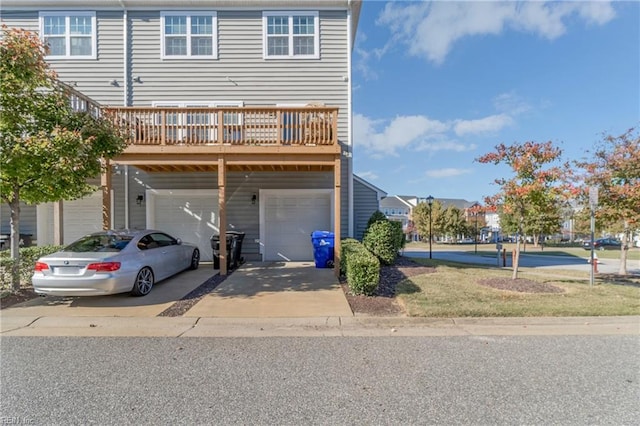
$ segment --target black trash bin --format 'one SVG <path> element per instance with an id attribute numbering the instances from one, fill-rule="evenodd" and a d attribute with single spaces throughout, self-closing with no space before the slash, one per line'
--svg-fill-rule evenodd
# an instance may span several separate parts
<path id="1" fill-rule="evenodd" d="M 226 234 L 227 262 L 227 269 L 229 270 L 237 268 L 238 264 L 244 260 L 241 256 L 242 244 L 245 234 L 244 232 L 232 231 L 227 231 Z M 220 269 L 220 237 L 217 233 L 211 236 L 211 246 L 213 250 L 213 269 Z"/>

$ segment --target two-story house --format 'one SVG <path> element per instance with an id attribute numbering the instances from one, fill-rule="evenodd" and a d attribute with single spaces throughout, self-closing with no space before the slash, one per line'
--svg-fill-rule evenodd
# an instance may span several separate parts
<path id="1" fill-rule="evenodd" d="M 390 220 L 397 221 L 402 223 L 402 228 L 408 241 L 419 241 L 419 235 L 413 226 L 413 209 L 418 205 L 419 199 L 415 196 L 408 196 L 394 195 L 383 198 L 380 203 L 380 209 L 385 216 Z"/>
<path id="2" fill-rule="evenodd" d="M 203 260 L 211 260 L 210 237 L 224 229 L 244 232 L 243 257 L 266 261 L 313 260 L 310 234 L 315 230 L 333 230 L 338 257 L 340 238 L 355 235 L 352 162 L 351 57 L 362 1 L 353 0 L 193 0 L 186 2 L 159 0 L 2 0 L 0 15 L 2 24 L 37 32 L 50 49 L 46 58 L 79 107 L 90 107 L 111 115 L 129 130 L 131 141 L 123 154 L 111 160 L 109 172 L 100 177 L 101 191 L 84 199 L 43 205 L 24 213 L 23 229 L 32 227 L 40 245 L 60 240 L 68 242 L 88 232 L 104 228 L 157 228 L 200 246 Z"/>

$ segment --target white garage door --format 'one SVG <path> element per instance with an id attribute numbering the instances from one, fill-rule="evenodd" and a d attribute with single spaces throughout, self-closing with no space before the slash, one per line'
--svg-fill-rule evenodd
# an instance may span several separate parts
<path id="1" fill-rule="evenodd" d="M 262 214 L 264 226 L 261 226 L 261 239 L 264 244 L 263 252 L 265 261 L 304 261 L 313 260 L 313 247 L 311 241 L 311 233 L 316 230 L 333 231 L 332 206 L 333 195 L 331 190 L 274 190 L 261 193 Z"/>
<path id="2" fill-rule="evenodd" d="M 64 243 L 68 244 L 87 234 L 100 231 L 102 230 L 102 192 L 98 191 L 81 199 L 63 202 L 63 223 Z"/>
<path id="3" fill-rule="evenodd" d="M 210 236 L 219 233 L 218 202 L 217 190 L 158 190 L 154 191 L 147 191 L 146 197 L 147 201 L 147 227 L 163 231 L 186 242 L 197 244 L 201 252 L 201 259 L 205 261 L 212 261 L 212 251 L 210 243 Z"/>

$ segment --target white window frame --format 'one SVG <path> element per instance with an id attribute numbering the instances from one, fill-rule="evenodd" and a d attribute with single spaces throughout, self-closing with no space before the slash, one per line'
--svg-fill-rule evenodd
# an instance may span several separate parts
<path id="1" fill-rule="evenodd" d="M 198 60 L 199 59 L 218 59 L 218 35 L 217 12 L 191 11 L 161 11 L 160 15 L 161 15 L 160 23 L 161 29 L 161 59 L 165 60 L 180 59 Z M 187 18 L 186 27 L 187 31 L 186 35 L 187 45 L 186 47 L 187 55 L 167 55 L 165 52 L 165 43 L 167 35 L 165 32 L 165 23 L 166 17 L 172 17 L 174 16 L 183 16 Z M 212 42 L 212 55 L 192 55 L 191 50 L 191 43 L 193 35 L 191 33 L 191 18 L 195 16 L 206 16 L 212 18 L 212 32 L 211 36 Z"/>
<path id="2" fill-rule="evenodd" d="M 320 40 L 319 13 L 316 11 L 288 11 L 284 12 L 266 11 L 263 14 L 263 59 L 320 59 Z M 293 34 L 293 20 L 294 16 L 310 16 L 314 18 L 314 54 L 310 55 L 294 55 L 294 38 L 297 36 Z M 281 16 L 288 17 L 288 34 L 286 35 L 288 39 L 288 55 L 269 55 L 268 48 L 268 17 Z"/>
<path id="3" fill-rule="evenodd" d="M 46 17 L 65 17 L 65 32 L 64 36 L 65 40 L 65 55 L 46 55 L 47 59 L 97 59 L 97 29 L 96 12 L 79 11 L 54 11 L 50 12 L 39 12 L 39 31 L 41 40 L 45 43 L 45 26 L 44 22 Z M 75 16 L 91 17 L 91 55 L 71 55 L 71 40 L 72 36 L 70 33 L 70 17 Z"/>

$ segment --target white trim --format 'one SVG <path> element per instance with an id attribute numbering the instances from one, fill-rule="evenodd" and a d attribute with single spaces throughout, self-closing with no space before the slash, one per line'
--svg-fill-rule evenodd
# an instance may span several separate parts
<path id="1" fill-rule="evenodd" d="M 44 21 L 46 17 L 65 17 L 65 31 L 64 35 L 56 35 L 56 37 L 65 37 L 65 55 L 47 55 L 45 59 L 52 60 L 57 59 L 72 60 L 93 59 L 97 59 L 97 24 L 95 11 L 41 11 L 39 14 L 39 35 L 44 44 L 46 35 Z M 71 16 L 91 17 L 91 55 L 71 55 L 71 46 L 70 21 Z M 83 37 L 90 37 L 85 35 Z"/>
<path id="2" fill-rule="evenodd" d="M 262 15 L 263 25 L 263 59 L 267 60 L 280 59 L 320 59 L 320 32 L 319 13 L 316 9 L 315 11 L 263 11 Z M 293 20 L 294 16 L 309 16 L 313 17 L 314 27 L 314 31 L 313 35 L 314 41 L 314 53 L 311 55 L 294 55 L 294 38 L 297 36 L 311 36 L 310 34 L 298 35 L 293 35 Z M 288 17 L 288 30 L 287 34 L 279 34 L 278 36 L 287 37 L 288 41 L 288 55 L 268 55 L 268 17 L 283 16 Z"/>
<path id="3" fill-rule="evenodd" d="M 265 226 L 266 228 L 265 215 L 266 201 L 267 197 L 281 195 L 298 195 L 321 194 L 329 195 L 330 203 L 330 225 L 332 230 L 335 226 L 335 217 L 334 213 L 335 209 L 334 196 L 334 189 L 259 189 L 259 252 L 261 256 L 261 260 L 264 261 L 265 252 L 264 248 L 266 243 L 265 238 Z"/>
<path id="4" fill-rule="evenodd" d="M 128 30 L 128 11 L 122 3 L 123 11 L 123 79 L 124 83 L 123 86 L 123 106 L 129 106 L 129 100 L 128 96 L 129 90 L 130 79 L 128 63 L 129 51 L 129 46 L 128 39 L 129 41 Z"/>
<path id="5" fill-rule="evenodd" d="M 164 10 L 160 12 L 161 39 L 160 43 L 161 49 L 161 59 L 164 60 L 184 59 L 191 60 L 214 59 L 218 59 L 218 35 L 217 12 L 213 11 L 188 11 L 180 10 L 170 11 Z M 165 52 L 165 42 L 166 38 L 165 29 L 165 18 L 168 16 L 182 16 L 186 17 L 186 34 L 182 35 L 186 38 L 186 55 L 167 55 Z M 191 34 L 191 18 L 195 16 L 202 16 L 211 17 L 212 21 L 212 32 L 211 36 L 212 44 L 212 51 L 211 55 L 193 55 L 191 52 L 191 40 L 195 36 Z M 195 35 L 196 36 L 203 37 L 203 35 Z"/>
<path id="6" fill-rule="evenodd" d="M 353 181 L 354 177 L 353 170 L 353 156 L 352 111 L 352 58 L 353 52 L 351 40 L 352 36 L 352 11 L 349 7 L 347 14 L 347 67 L 347 144 L 346 143 L 347 150 L 350 155 L 346 160 L 348 165 L 347 169 L 348 181 L 348 236 L 353 239 L 355 235 L 354 188 Z"/>

